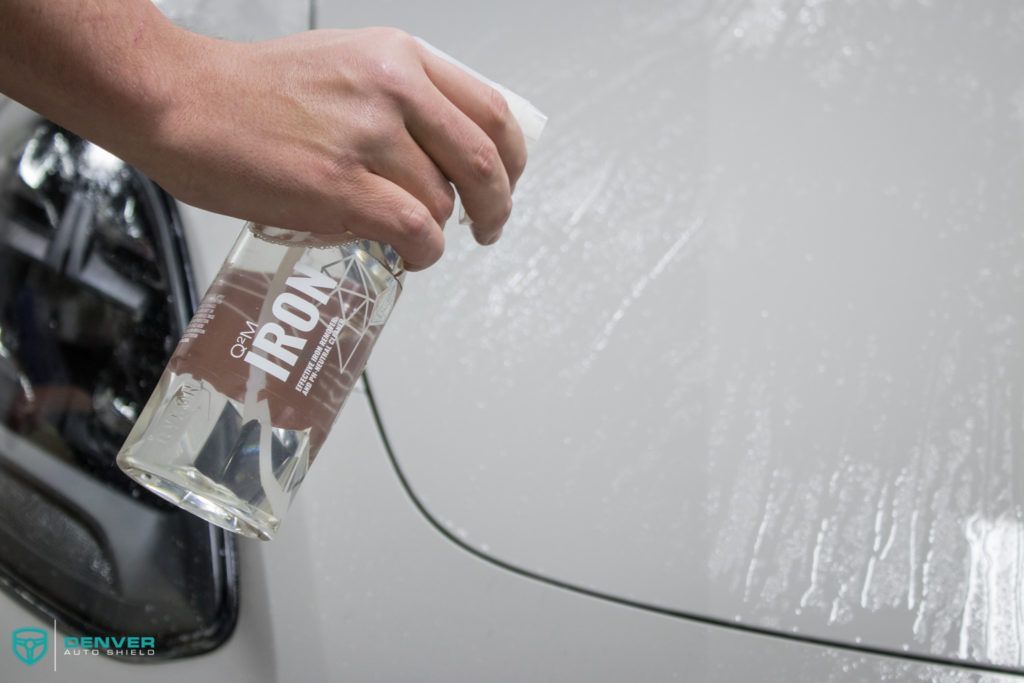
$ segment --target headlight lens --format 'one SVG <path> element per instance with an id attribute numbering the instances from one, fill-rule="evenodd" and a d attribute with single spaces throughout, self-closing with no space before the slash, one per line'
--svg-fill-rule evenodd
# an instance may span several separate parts
<path id="1" fill-rule="evenodd" d="M 234 626 L 236 605 L 233 542 L 228 535 L 139 488 L 115 467 L 116 454 L 149 396 L 191 312 L 194 301 L 183 240 L 172 200 L 152 183 L 110 153 L 38 118 L 13 126 L 0 115 L 0 136 L 13 141 L 0 169 L 0 584 L 70 630 L 91 635 L 141 634 L 158 636 L 158 655 L 175 656 L 206 651 L 220 643 Z"/>

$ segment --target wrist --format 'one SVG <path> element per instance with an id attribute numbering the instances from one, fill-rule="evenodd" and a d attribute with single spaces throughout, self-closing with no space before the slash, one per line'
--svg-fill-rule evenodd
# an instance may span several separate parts
<path id="1" fill-rule="evenodd" d="M 225 79 L 236 73 L 235 54 L 245 45 L 193 33 L 172 24 L 156 54 L 162 66 L 153 73 L 147 87 L 150 106 L 140 127 L 143 132 L 135 158 L 128 161 L 183 200 L 195 199 L 202 187 L 194 173 L 197 159 L 225 141 L 222 125 L 231 112 L 223 100 L 231 98 L 225 91 L 232 84 Z"/>
<path id="2" fill-rule="evenodd" d="M 121 136 L 125 149 L 111 149 L 133 164 L 142 166 L 157 153 L 167 148 L 169 132 L 177 128 L 176 122 L 186 117 L 187 104 L 195 95 L 197 60 L 196 53 L 201 50 L 205 38 L 177 26 L 161 14 L 149 27 L 149 36 L 140 59 L 135 65 L 126 67 L 128 71 L 122 81 L 124 85 Z"/>

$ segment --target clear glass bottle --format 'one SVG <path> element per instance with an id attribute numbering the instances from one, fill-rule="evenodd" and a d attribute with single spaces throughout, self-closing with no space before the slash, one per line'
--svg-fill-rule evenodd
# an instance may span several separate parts
<path id="1" fill-rule="evenodd" d="M 116 460 L 127 474 L 157 494 L 218 525 L 244 535 L 269 540 L 322 445 L 340 409 L 362 371 L 374 343 L 400 293 L 404 273 L 399 256 L 388 246 L 357 238 L 339 244 L 310 246 L 311 235 L 247 225 L 192 319 L 151 397 Z"/>

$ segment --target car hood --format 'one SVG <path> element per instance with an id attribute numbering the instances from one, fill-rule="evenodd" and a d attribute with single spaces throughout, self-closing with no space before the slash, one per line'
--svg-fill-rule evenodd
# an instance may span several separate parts
<path id="1" fill-rule="evenodd" d="M 963 0 L 936 8 L 927 3 L 645 3 L 579 3 L 572 12 L 550 13 L 540 1 L 494 8 L 488 30 L 471 34 L 420 21 L 438 45 L 531 99 L 551 117 L 549 126 L 517 192 L 517 207 L 501 242 L 486 251 L 472 244 L 460 226 L 448 226 L 448 254 L 436 268 L 411 276 L 369 370 L 397 459 L 426 508 L 460 540 L 506 562 L 590 589 L 719 621 L 868 647 L 1012 668 L 1024 663 L 1024 475 L 1019 458 L 1024 400 L 1024 232 L 1024 74 L 1024 10 L 1010 2 L 980 6 Z M 443 16 L 473 9 L 452 1 L 437 10 Z M 397 19 L 375 9 L 372 21 Z"/>

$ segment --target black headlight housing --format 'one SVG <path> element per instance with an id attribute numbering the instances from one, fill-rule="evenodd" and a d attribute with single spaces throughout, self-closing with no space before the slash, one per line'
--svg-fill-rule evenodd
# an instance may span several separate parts
<path id="1" fill-rule="evenodd" d="M 235 541 L 228 533 L 166 503 L 137 486 L 115 466 L 116 454 L 149 396 L 197 301 L 182 230 L 173 199 L 148 179 L 102 149 L 18 108 L 0 111 L 0 353 L 0 586 L 24 604 L 81 635 L 154 635 L 157 658 L 205 653 L 223 643 L 235 626 L 238 603 Z"/>

